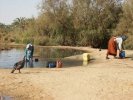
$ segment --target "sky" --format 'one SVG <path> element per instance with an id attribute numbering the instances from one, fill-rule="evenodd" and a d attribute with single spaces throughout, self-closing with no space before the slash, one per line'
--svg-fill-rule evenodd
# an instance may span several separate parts
<path id="1" fill-rule="evenodd" d="M 37 5 L 39 5 L 39 3 L 43 0 L 0 0 L 0 23 L 2 23 L 8 25 L 12 23 L 14 19 L 22 17 L 29 18 L 33 17 L 37 17 L 39 13 L 39 10 L 37 9 Z"/>

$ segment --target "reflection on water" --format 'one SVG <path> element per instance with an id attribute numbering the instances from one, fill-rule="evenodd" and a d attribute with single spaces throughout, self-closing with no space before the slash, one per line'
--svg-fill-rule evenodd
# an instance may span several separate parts
<path id="1" fill-rule="evenodd" d="M 67 66 L 71 67 L 72 66 L 80 66 L 84 63 L 82 61 L 76 60 L 66 60 L 62 58 L 74 55 L 81 54 L 83 53 L 83 51 L 68 49 L 63 49 L 47 48 L 35 48 L 35 49 L 32 65 L 28 63 L 24 66 L 31 67 L 46 67 L 47 60 L 48 61 L 56 61 L 57 59 L 61 59 L 63 63 L 63 66 L 67 67 Z M 15 63 L 23 59 L 24 53 L 24 48 L 19 49 L 13 48 L 15 49 L 7 50 L 0 51 L 0 68 L 12 68 L 14 64 Z M 35 59 L 38 59 L 38 61 L 35 61 Z"/>
<path id="2" fill-rule="evenodd" d="M 39 48 L 35 50 L 37 51 L 39 56 L 45 58 L 62 58 L 74 55 L 81 54 L 84 52 L 82 51 L 71 49 L 62 49 L 48 48 Z"/>
<path id="3" fill-rule="evenodd" d="M 86 66 L 90 63 L 88 61 L 83 61 L 83 66 Z"/>

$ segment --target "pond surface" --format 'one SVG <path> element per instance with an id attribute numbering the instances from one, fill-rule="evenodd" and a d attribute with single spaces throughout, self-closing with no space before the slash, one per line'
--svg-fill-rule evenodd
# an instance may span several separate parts
<path id="1" fill-rule="evenodd" d="M 37 68 L 38 67 L 43 67 L 45 68 L 48 61 L 55 61 L 59 59 L 61 59 L 63 63 L 63 67 L 79 66 L 82 66 L 83 64 L 83 62 L 78 60 L 67 60 L 63 58 L 75 55 L 81 54 L 85 53 L 82 51 L 71 49 L 63 49 L 47 48 L 35 48 L 33 60 L 32 66 L 29 66 L 28 62 L 26 65 L 25 63 L 25 67 Z M 13 68 L 14 63 L 15 63 L 23 59 L 24 53 L 24 48 L 13 48 L 10 50 L 4 50 L 0 51 L 0 68 Z M 39 59 L 38 60 L 36 63 L 35 59 Z"/>
<path id="2" fill-rule="evenodd" d="M 7 96 L 0 96 L 0 100 L 13 100 L 13 97 Z"/>

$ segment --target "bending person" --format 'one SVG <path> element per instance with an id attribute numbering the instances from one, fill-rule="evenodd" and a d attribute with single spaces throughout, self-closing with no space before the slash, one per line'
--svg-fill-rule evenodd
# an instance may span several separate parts
<path id="1" fill-rule="evenodd" d="M 123 49 L 123 40 L 124 42 L 127 38 L 127 36 L 126 35 L 122 35 L 117 37 L 113 37 L 109 40 L 108 44 L 108 48 L 106 56 L 106 59 L 109 59 L 108 55 L 109 56 L 110 55 L 114 56 L 115 59 L 117 55 L 117 51 L 118 49 L 120 53 Z"/>

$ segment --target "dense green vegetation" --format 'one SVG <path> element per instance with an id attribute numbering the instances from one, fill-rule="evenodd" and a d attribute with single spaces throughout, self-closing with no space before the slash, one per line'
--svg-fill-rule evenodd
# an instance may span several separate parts
<path id="1" fill-rule="evenodd" d="M 81 46 L 85 46 L 100 47 L 105 48 L 107 45 L 108 39 L 113 35 L 127 34 L 129 37 L 128 42 L 127 40 L 126 47 L 129 49 L 133 49 L 133 43 L 132 45 L 133 40 L 132 37 L 133 33 L 132 29 L 133 25 L 132 19 L 133 21 L 133 1 L 131 0 L 126 1 L 120 0 L 42 0 L 41 5 L 40 3 L 39 8 L 40 12 L 38 18 L 20 18 L 16 18 L 12 24 L 10 25 L 5 25 L 1 23 L 0 26 L 0 40 L 1 42 L 5 42 L 26 43 L 31 42 L 37 45 L 62 45 Z"/>

